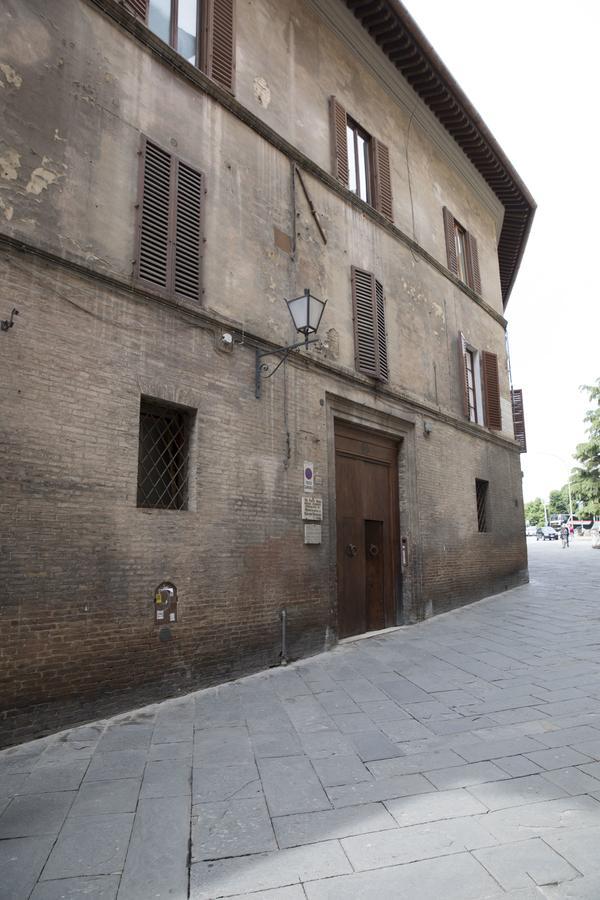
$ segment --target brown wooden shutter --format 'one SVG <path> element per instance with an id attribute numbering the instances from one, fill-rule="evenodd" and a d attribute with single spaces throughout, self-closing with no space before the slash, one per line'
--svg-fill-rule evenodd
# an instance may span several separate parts
<path id="1" fill-rule="evenodd" d="M 198 300 L 200 296 L 201 217 L 203 179 L 201 174 L 180 161 L 178 165 L 175 210 L 174 282 L 174 292 L 188 299 Z"/>
<path id="2" fill-rule="evenodd" d="M 458 352 L 459 374 L 459 382 L 462 386 L 463 414 L 466 418 L 470 418 L 469 411 L 467 378 L 466 343 L 463 333 L 459 331 L 458 340 Z"/>
<path id="3" fill-rule="evenodd" d="M 333 171 L 334 175 L 344 186 L 348 187 L 349 181 L 348 149 L 347 142 L 347 118 L 345 109 L 341 106 L 333 95 L 330 99 L 331 128 L 332 138 L 333 160 Z"/>
<path id="4" fill-rule="evenodd" d="M 380 212 L 391 222 L 393 222 L 393 209 L 389 151 L 387 147 L 379 141 L 373 138 L 372 141 L 373 149 L 372 158 L 373 156 L 374 178 L 375 208 Z"/>
<path id="5" fill-rule="evenodd" d="M 388 370 L 383 286 L 377 281 L 372 273 L 352 267 L 352 291 L 354 320 L 356 368 L 362 373 L 385 381 L 388 377 Z"/>
<path id="6" fill-rule="evenodd" d="M 511 393 L 514 430 L 515 440 L 518 442 L 523 453 L 527 452 L 527 448 L 523 402 L 522 389 L 513 389 Z"/>
<path id="7" fill-rule="evenodd" d="M 235 63 L 235 0 L 206 0 L 205 8 L 206 18 L 205 38 L 206 44 L 205 58 L 206 62 L 206 74 L 227 90 L 233 93 L 234 87 Z"/>
<path id="8" fill-rule="evenodd" d="M 121 0 L 122 4 L 127 11 L 144 21 L 146 21 L 147 15 L 148 0 Z"/>
<path id="9" fill-rule="evenodd" d="M 168 290 L 171 274 L 171 256 L 170 209 L 172 190 L 173 161 L 170 154 L 146 140 L 142 152 L 141 193 L 140 207 L 138 213 L 138 250 L 135 270 L 136 280 L 155 289 Z"/>
<path id="10" fill-rule="evenodd" d="M 498 364 L 497 355 L 486 351 L 481 351 L 481 364 L 482 382 L 484 399 L 486 424 L 488 428 L 495 430 L 500 430 L 502 426 L 499 385 Z"/>
<path id="11" fill-rule="evenodd" d="M 455 225 L 455 221 L 454 217 L 446 207 L 443 207 L 443 216 L 445 236 L 447 256 L 447 264 L 450 271 L 457 275 L 458 271 L 455 234 L 454 229 Z"/>
<path id="12" fill-rule="evenodd" d="M 470 285 L 477 294 L 481 295 L 481 284 L 477 245 L 476 240 L 471 233 L 466 232 L 466 238 L 468 250 L 468 261 L 471 279 Z"/>
<path id="13" fill-rule="evenodd" d="M 387 339 L 385 321 L 385 302 L 383 285 L 375 278 L 375 301 L 376 323 L 377 339 L 378 361 L 378 377 L 383 381 L 388 381 Z"/>

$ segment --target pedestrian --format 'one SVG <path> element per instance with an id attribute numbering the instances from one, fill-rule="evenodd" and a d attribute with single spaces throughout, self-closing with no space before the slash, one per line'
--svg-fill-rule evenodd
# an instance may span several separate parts
<path id="1" fill-rule="evenodd" d="M 569 528 L 566 523 L 561 526 L 561 532 L 562 548 L 569 547 Z"/>

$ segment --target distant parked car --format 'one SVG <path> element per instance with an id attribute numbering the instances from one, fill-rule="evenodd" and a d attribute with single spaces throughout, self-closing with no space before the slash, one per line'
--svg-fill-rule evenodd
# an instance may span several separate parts
<path id="1" fill-rule="evenodd" d="M 537 532 L 537 530 L 536 526 L 526 526 L 526 537 L 529 537 L 536 536 Z"/>
<path id="2" fill-rule="evenodd" d="M 559 534 L 557 530 L 549 526 L 545 526 L 537 529 L 536 534 L 536 540 L 558 540 Z"/>

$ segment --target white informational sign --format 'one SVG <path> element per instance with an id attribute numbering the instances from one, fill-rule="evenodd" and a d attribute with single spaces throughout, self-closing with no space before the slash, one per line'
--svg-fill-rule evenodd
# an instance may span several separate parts
<path id="1" fill-rule="evenodd" d="M 304 544 L 321 544 L 322 540 L 322 529 L 321 524 L 304 524 Z"/>
<path id="2" fill-rule="evenodd" d="M 321 522 L 323 518 L 323 501 L 321 497 L 311 496 L 302 496 L 302 519 L 310 521 Z"/>
<path id="3" fill-rule="evenodd" d="M 314 490 L 314 466 L 312 462 L 305 461 L 303 464 L 304 492 L 307 493 L 312 493 Z"/>

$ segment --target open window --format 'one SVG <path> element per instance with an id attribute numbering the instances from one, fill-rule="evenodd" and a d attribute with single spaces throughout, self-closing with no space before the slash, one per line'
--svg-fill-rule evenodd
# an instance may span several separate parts
<path id="1" fill-rule="evenodd" d="M 122 0 L 124 6 L 134 15 L 146 23 L 149 29 L 191 63 L 199 68 L 228 91 L 233 92 L 235 67 L 235 0 Z"/>
<path id="2" fill-rule="evenodd" d="M 448 267 L 460 280 L 478 294 L 481 295 L 481 283 L 477 245 L 476 240 L 452 214 L 447 208 L 443 206 L 443 215 Z"/>
<path id="3" fill-rule="evenodd" d="M 459 331 L 458 340 L 459 379 L 461 386 L 464 417 L 474 423 L 482 424 L 493 430 L 501 430 L 502 426 L 497 355 L 487 351 L 479 351 L 467 341 L 463 333 Z"/>
<path id="4" fill-rule="evenodd" d="M 334 175 L 341 183 L 364 201 L 371 205 L 391 222 L 393 221 L 393 210 L 389 149 L 350 117 L 335 97 L 331 97 L 330 101 Z"/>

